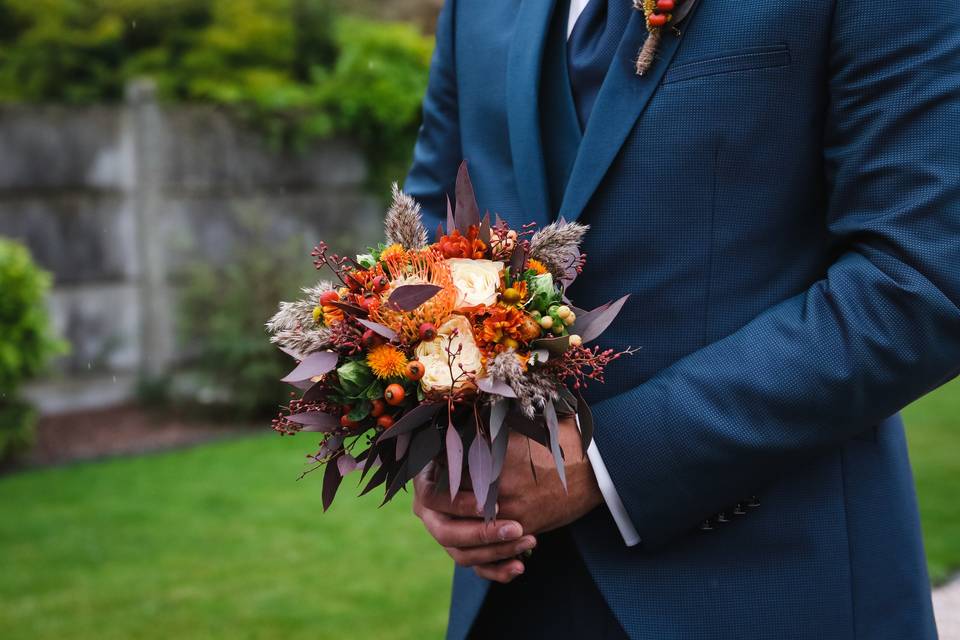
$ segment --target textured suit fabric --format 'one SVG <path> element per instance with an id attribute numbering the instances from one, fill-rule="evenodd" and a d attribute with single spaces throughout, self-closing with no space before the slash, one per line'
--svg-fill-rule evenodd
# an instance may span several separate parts
<path id="1" fill-rule="evenodd" d="M 574 543 L 568 526 L 539 536 L 535 553 L 525 564 L 524 574 L 508 584 L 492 583 L 470 634 L 471 640 L 551 637 L 619 640 L 627 636 L 597 588 Z M 559 0 L 555 8 L 545 48 L 540 95 L 540 122 L 551 202 L 558 208 L 582 137 L 575 103 L 573 95 L 566 52 L 569 0 Z M 580 78 L 580 92 L 592 90 L 594 100 L 603 79 L 595 77 Z M 602 37 L 604 30 L 592 25 L 595 37 Z M 593 16 L 593 20 L 605 17 L 605 11 Z M 592 0 L 606 8 L 606 0 Z M 579 47 L 594 49 L 581 40 Z"/>
<path id="2" fill-rule="evenodd" d="M 912 638 L 936 637 L 915 500 L 899 408 L 958 374 L 960 361 L 960 6 L 953 0 L 916 3 L 902 20 L 902 4 L 889 0 L 835 0 L 831 2 L 701 0 L 677 35 L 665 36 L 656 62 L 644 78 L 632 77 L 631 60 L 644 39 L 643 21 L 632 17 L 592 112 L 558 211 L 592 225 L 584 248 L 591 261 L 569 295 L 586 308 L 630 292 L 633 298 L 601 341 L 607 347 L 641 346 L 642 352 L 611 367 L 606 385 L 591 387 L 597 445 L 644 544 L 627 549 L 604 507 L 574 523 L 577 545 L 602 594 L 630 638 Z M 423 203 L 435 228 L 461 158 L 468 159 L 480 205 L 517 224 L 552 219 L 536 100 L 552 0 L 448 0 L 440 20 L 421 133 L 405 188 Z M 466 636 L 488 586 L 468 570 L 456 570 L 448 637 Z M 759 495 L 763 506 L 710 532 L 697 532 L 697 523 L 752 493 Z"/>
<path id="3" fill-rule="evenodd" d="M 590 0 L 577 20 L 569 38 L 566 57 L 569 78 L 580 126 L 585 127 L 607 71 L 621 39 L 632 10 L 631 5 L 620 0 Z M 560 15 L 564 23 L 558 31 L 561 38 L 566 32 L 566 18 L 569 13 L 569 3 L 561 2 L 562 8 L 556 8 L 554 13 Z"/>
<path id="4" fill-rule="evenodd" d="M 536 552 L 525 563 L 526 569 L 523 575 L 509 584 L 492 584 L 469 636 L 472 640 L 528 640 L 536 638 L 581 638 L 593 640 L 629 640 L 627 635 L 611 612 L 584 564 L 568 529 L 563 528 L 539 536 Z"/>

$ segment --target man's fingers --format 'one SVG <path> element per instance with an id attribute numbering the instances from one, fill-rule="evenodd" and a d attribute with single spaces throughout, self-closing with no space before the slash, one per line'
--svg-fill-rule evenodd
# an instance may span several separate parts
<path id="1" fill-rule="evenodd" d="M 460 491 L 452 502 L 448 491 L 434 491 L 432 492 L 425 492 L 422 499 L 425 506 L 431 509 L 445 513 L 454 516 L 475 518 L 482 513 L 482 510 L 477 504 L 474 494 L 470 491 Z"/>
<path id="2" fill-rule="evenodd" d="M 444 547 L 455 547 L 459 548 L 474 547 L 518 540 L 523 534 L 522 526 L 517 522 L 501 520 L 484 523 L 483 519 L 463 519 L 451 518 L 442 513 L 427 508 L 423 508 L 420 516 L 431 535 Z"/>
<path id="3" fill-rule="evenodd" d="M 536 539 L 532 536 L 525 536 L 516 541 L 506 542 L 477 547 L 468 547 L 464 548 L 446 547 L 448 553 L 459 566 L 468 567 L 491 564 L 513 558 L 536 547 Z"/>
<path id="4" fill-rule="evenodd" d="M 482 578 L 492 581 L 507 584 L 524 572 L 524 564 L 520 560 L 513 559 L 501 563 L 482 565 L 474 567 L 475 573 Z"/>

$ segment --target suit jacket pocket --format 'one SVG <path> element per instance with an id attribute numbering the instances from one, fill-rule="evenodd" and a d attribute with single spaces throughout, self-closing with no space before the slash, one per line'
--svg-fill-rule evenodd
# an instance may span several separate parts
<path id="1" fill-rule="evenodd" d="M 702 77 L 741 71 L 785 66 L 791 63 L 790 51 L 786 43 L 767 46 L 753 47 L 731 52 L 709 59 L 687 62 L 682 62 L 668 69 L 663 84 L 670 84 Z"/>

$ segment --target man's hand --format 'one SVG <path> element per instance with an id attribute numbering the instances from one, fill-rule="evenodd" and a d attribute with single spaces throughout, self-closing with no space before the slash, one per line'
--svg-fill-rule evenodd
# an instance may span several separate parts
<path id="1" fill-rule="evenodd" d="M 560 443 L 564 456 L 567 491 L 563 488 L 552 453 L 544 447 L 517 433 L 512 433 L 501 477 L 498 504 L 500 516 L 520 522 L 526 533 L 537 534 L 552 530 L 573 522 L 603 503 L 603 499 L 591 466 L 582 448 L 579 431 L 572 417 L 560 422 Z"/>
<path id="2" fill-rule="evenodd" d="M 461 490 L 454 501 L 450 501 L 449 491 L 439 489 L 434 480 L 435 469 L 432 463 L 414 479 L 415 496 L 413 508 L 414 512 L 423 522 L 428 531 L 456 562 L 459 566 L 472 567 L 482 578 L 503 583 L 509 582 L 524 571 L 524 566 L 517 556 L 534 548 L 537 542 L 533 536 L 524 534 L 522 526 L 517 521 L 497 519 L 487 523 L 479 516 L 475 498 L 470 490 Z"/>
<path id="3" fill-rule="evenodd" d="M 439 492 L 431 479 L 433 471 L 429 468 L 416 479 L 414 511 L 420 517 L 431 534 L 461 566 L 471 566 L 482 577 L 500 582 L 508 582 L 523 572 L 523 563 L 514 556 L 536 546 L 534 535 L 569 524 L 589 512 L 603 501 L 591 467 L 581 447 L 579 430 L 572 418 L 561 421 L 560 442 L 564 453 L 568 492 L 563 490 L 551 451 L 519 434 L 512 433 L 501 475 L 497 520 L 485 525 L 480 517 L 472 492 L 463 489 L 451 504 L 448 492 Z"/>

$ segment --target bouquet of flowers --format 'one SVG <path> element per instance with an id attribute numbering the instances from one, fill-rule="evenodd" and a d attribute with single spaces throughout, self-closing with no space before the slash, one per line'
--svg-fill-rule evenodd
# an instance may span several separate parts
<path id="1" fill-rule="evenodd" d="M 431 245 L 417 203 L 394 185 L 393 200 L 385 221 L 386 243 L 353 258 L 335 256 L 321 243 L 312 253 L 317 270 L 330 270 L 334 279 L 304 290 L 305 299 L 284 303 L 267 325 L 272 341 L 300 363 L 283 379 L 300 390 L 273 421 L 273 429 L 284 435 L 317 431 L 322 439 L 305 474 L 323 467 L 323 508 L 328 509 L 344 476 L 359 468 L 364 486 L 361 495 L 380 485 L 386 486 L 384 504 L 434 459 L 452 498 L 468 484 L 488 519 L 494 515 L 500 473 L 511 431 L 551 449 L 561 481 L 566 485 L 558 432 L 560 416 L 576 416 L 585 452 L 592 435 L 592 417 L 580 391 L 588 381 L 602 382 L 605 365 L 634 349 L 618 352 L 589 346 L 617 316 L 627 297 L 586 312 L 569 303 L 564 293 L 586 264 L 578 247 L 588 227 L 560 220 L 537 230 L 531 224 L 516 230 L 488 213 L 481 218 L 465 163 L 457 176 L 455 209 L 448 201 L 446 232 L 441 225 Z"/>

